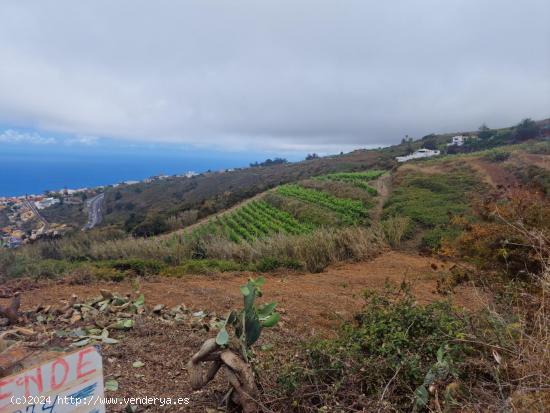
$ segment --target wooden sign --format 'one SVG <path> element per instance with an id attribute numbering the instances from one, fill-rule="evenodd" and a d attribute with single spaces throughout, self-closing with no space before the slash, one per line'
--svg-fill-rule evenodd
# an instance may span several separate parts
<path id="1" fill-rule="evenodd" d="M 66 413 L 70 412 L 87 413 L 105 413 L 102 361 L 98 348 L 90 346 L 71 353 L 60 353 L 59 357 L 48 361 L 40 365 L 11 376 L 0 378 L 0 413 Z"/>

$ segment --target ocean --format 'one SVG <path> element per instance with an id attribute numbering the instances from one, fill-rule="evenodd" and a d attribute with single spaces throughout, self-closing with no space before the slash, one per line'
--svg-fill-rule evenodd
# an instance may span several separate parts
<path id="1" fill-rule="evenodd" d="M 265 159 L 266 154 L 213 152 L 207 151 L 192 151 L 170 150 L 166 148 L 146 150 L 142 148 L 124 150 L 108 148 L 95 148 L 74 150 L 66 149 L 60 150 L 28 148 L 8 148 L 0 146 L 0 196 L 13 196 L 29 194 L 40 194 L 47 190 L 88 187 L 112 184 L 128 180 L 141 180 L 154 175 L 165 174 L 170 175 L 184 173 L 188 171 L 203 172 L 209 170 L 216 170 L 247 166 L 251 162 Z"/>

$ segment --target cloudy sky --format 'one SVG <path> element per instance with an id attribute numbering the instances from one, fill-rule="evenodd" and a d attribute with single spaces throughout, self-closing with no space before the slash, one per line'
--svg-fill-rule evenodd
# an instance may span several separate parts
<path id="1" fill-rule="evenodd" d="M 421 136 L 429 133 L 474 129 L 484 122 L 495 127 L 511 125 L 526 117 L 538 119 L 550 117 L 550 2 L 546 0 L 398 0 L 394 1 L 346 0 L 237 0 L 231 1 L 209 0 L 97 0 L 86 2 L 70 0 L 1 0 L 0 11 L 0 144 L 25 139 L 34 144 L 46 144 L 58 134 L 74 144 L 91 144 L 103 139 L 150 143 L 173 143 L 227 150 L 315 151 L 326 152 L 398 142 L 404 135 Z"/>

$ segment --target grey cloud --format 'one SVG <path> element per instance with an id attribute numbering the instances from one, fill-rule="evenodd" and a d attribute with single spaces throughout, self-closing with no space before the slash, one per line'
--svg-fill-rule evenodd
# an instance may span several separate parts
<path id="1" fill-rule="evenodd" d="M 211 0 L 170 1 L 104 0 L 83 3 L 66 0 L 25 2 L 5 0 L 0 5 L 0 122 L 67 133 L 149 141 L 187 143 L 232 149 L 335 150 L 397 142 L 404 136 L 475 128 L 485 121 L 491 126 L 505 126 L 526 117 L 540 118 L 550 116 L 550 3 L 545 0 L 452 0 L 443 2 L 434 0 L 381 2 L 361 0 L 242 1 L 222 2 Z"/>

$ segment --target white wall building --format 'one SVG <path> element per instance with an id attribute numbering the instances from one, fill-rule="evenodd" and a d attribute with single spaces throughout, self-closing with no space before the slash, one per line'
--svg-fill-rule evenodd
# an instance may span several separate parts
<path id="1" fill-rule="evenodd" d="M 462 146 L 464 143 L 467 137 L 462 135 L 458 135 L 453 137 L 452 138 L 451 143 L 448 143 L 447 146 Z"/>
<path id="2" fill-rule="evenodd" d="M 430 157 L 440 155 L 440 151 L 438 150 L 432 150 L 423 148 L 418 150 L 411 154 L 404 156 L 399 156 L 395 158 L 399 162 L 405 162 L 410 160 Z"/>
<path id="3" fill-rule="evenodd" d="M 38 201 L 34 202 L 35 205 L 37 209 L 44 209 L 52 206 L 60 202 L 60 200 L 59 199 L 50 197 L 51 198 L 46 198 L 40 201 Z"/>

